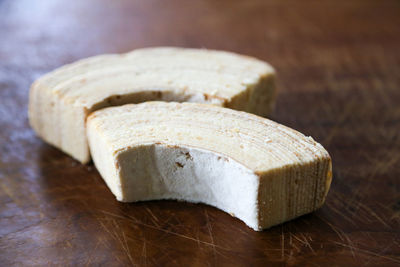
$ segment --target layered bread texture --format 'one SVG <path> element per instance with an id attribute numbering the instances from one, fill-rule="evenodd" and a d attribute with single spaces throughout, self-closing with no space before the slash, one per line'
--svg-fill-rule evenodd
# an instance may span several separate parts
<path id="1" fill-rule="evenodd" d="M 323 204 L 330 186 L 332 174 L 330 155 L 320 144 L 298 132 L 275 122 L 252 114 L 206 104 L 165 102 L 147 102 L 140 104 L 135 104 L 106 108 L 95 112 L 88 117 L 87 126 L 89 144 L 94 163 L 110 189 L 119 201 L 128 202 L 161 199 L 175 199 L 209 204 L 229 213 L 245 222 L 248 226 L 256 230 L 261 230 L 316 210 Z"/>

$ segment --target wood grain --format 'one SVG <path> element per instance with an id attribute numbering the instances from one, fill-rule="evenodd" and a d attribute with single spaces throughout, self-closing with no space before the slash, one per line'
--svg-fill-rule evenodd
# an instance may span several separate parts
<path id="1" fill-rule="evenodd" d="M 269 265 L 344 266 L 400 266 L 400 108 L 400 2 L 396 1 L 155 1 L 134 1 L 0 0 L 0 266 L 24 265 L 41 266 L 45 265 L 164 266 L 265 266 Z M 312 136 L 326 147 L 333 159 L 334 179 L 326 204 L 318 211 L 263 232 L 255 232 L 236 219 L 212 207 L 171 201 L 159 201 L 131 204 L 117 203 L 92 165 L 81 165 L 36 137 L 27 122 L 27 103 L 29 86 L 34 79 L 57 67 L 84 57 L 102 53 L 125 52 L 139 47 L 167 45 L 221 49 L 252 55 L 268 61 L 275 66 L 279 75 L 279 95 L 273 119 Z"/>

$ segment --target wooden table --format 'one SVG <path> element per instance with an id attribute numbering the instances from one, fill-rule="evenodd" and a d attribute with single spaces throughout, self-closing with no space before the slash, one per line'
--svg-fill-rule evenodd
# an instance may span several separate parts
<path id="1" fill-rule="evenodd" d="M 64 266 L 81 265 L 236 266 L 299 265 L 310 266 L 387 266 L 400 265 L 400 1 L 177 1 L 40 0 L 0 0 L 0 265 L 59 265 Z M 273 119 L 313 137 L 325 146 L 333 158 L 334 178 L 326 203 L 319 211 L 262 232 L 255 232 L 230 215 L 209 206 L 170 201 L 160 201 L 126 204 L 117 202 L 92 164 L 82 165 L 37 138 L 29 126 L 27 118 L 27 104 L 29 87 L 33 80 L 52 69 L 81 58 L 102 53 L 124 52 L 140 47 L 161 45 L 223 49 L 259 57 L 273 64 L 279 74 L 279 95 Z"/>

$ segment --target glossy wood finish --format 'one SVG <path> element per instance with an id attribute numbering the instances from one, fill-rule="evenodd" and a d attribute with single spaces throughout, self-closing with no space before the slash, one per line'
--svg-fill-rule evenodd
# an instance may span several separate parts
<path id="1" fill-rule="evenodd" d="M 0 266 L 23 265 L 86 265 L 233 266 L 301 265 L 312 266 L 387 266 L 400 264 L 400 103 L 400 3 L 395 1 L 135 1 L 0 0 Z M 270 62 L 278 70 L 280 92 L 273 119 L 312 136 L 326 147 L 333 158 L 334 180 L 326 203 L 319 211 L 263 232 L 255 232 L 236 219 L 212 207 L 169 201 L 159 201 L 131 204 L 118 203 L 105 185 L 93 165 L 81 165 L 36 137 L 27 122 L 27 103 L 29 86 L 35 78 L 63 64 L 100 53 L 125 52 L 138 47 L 168 45 L 225 49 L 255 56 Z"/>

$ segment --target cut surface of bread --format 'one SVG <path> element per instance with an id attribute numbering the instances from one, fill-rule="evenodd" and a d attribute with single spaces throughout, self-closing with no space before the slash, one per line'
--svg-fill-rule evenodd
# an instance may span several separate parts
<path id="1" fill-rule="evenodd" d="M 175 199 L 209 204 L 227 212 L 240 219 L 255 230 L 261 230 L 316 210 L 322 205 L 329 189 L 331 180 L 331 160 L 329 154 L 320 144 L 296 131 L 267 119 L 247 113 L 210 105 L 194 103 L 154 102 L 148 102 L 140 104 L 131 104 L 118 107 L 112 107 L 94 112 L 88 117 L 87 126 L 88 139 L 94 163 L 110 189 L 119 201 L 128 202 L 159 199 Z"/>
<path id="2" fill-rule="evenodd" d="M 87 116 L 94 111 L 106 107 L 155 100 L 183 102 L 197 102 L 218 105 L 266 116 L 271 110 L 275 92 L 273 68 L 265 62 L 249 57 L 228 52 L 200 49 L 192 49 L 165 47 L 139 49 L 125 54 L 102 55 L 81 60 L 52 71 L 35 81 L 31 87 L 29 102 L 29 120 L 32 127 L 40 137 L 83 163 L 90 161 L 90 155 L 86 137 L 86 131 L 85 124 Z"/>

